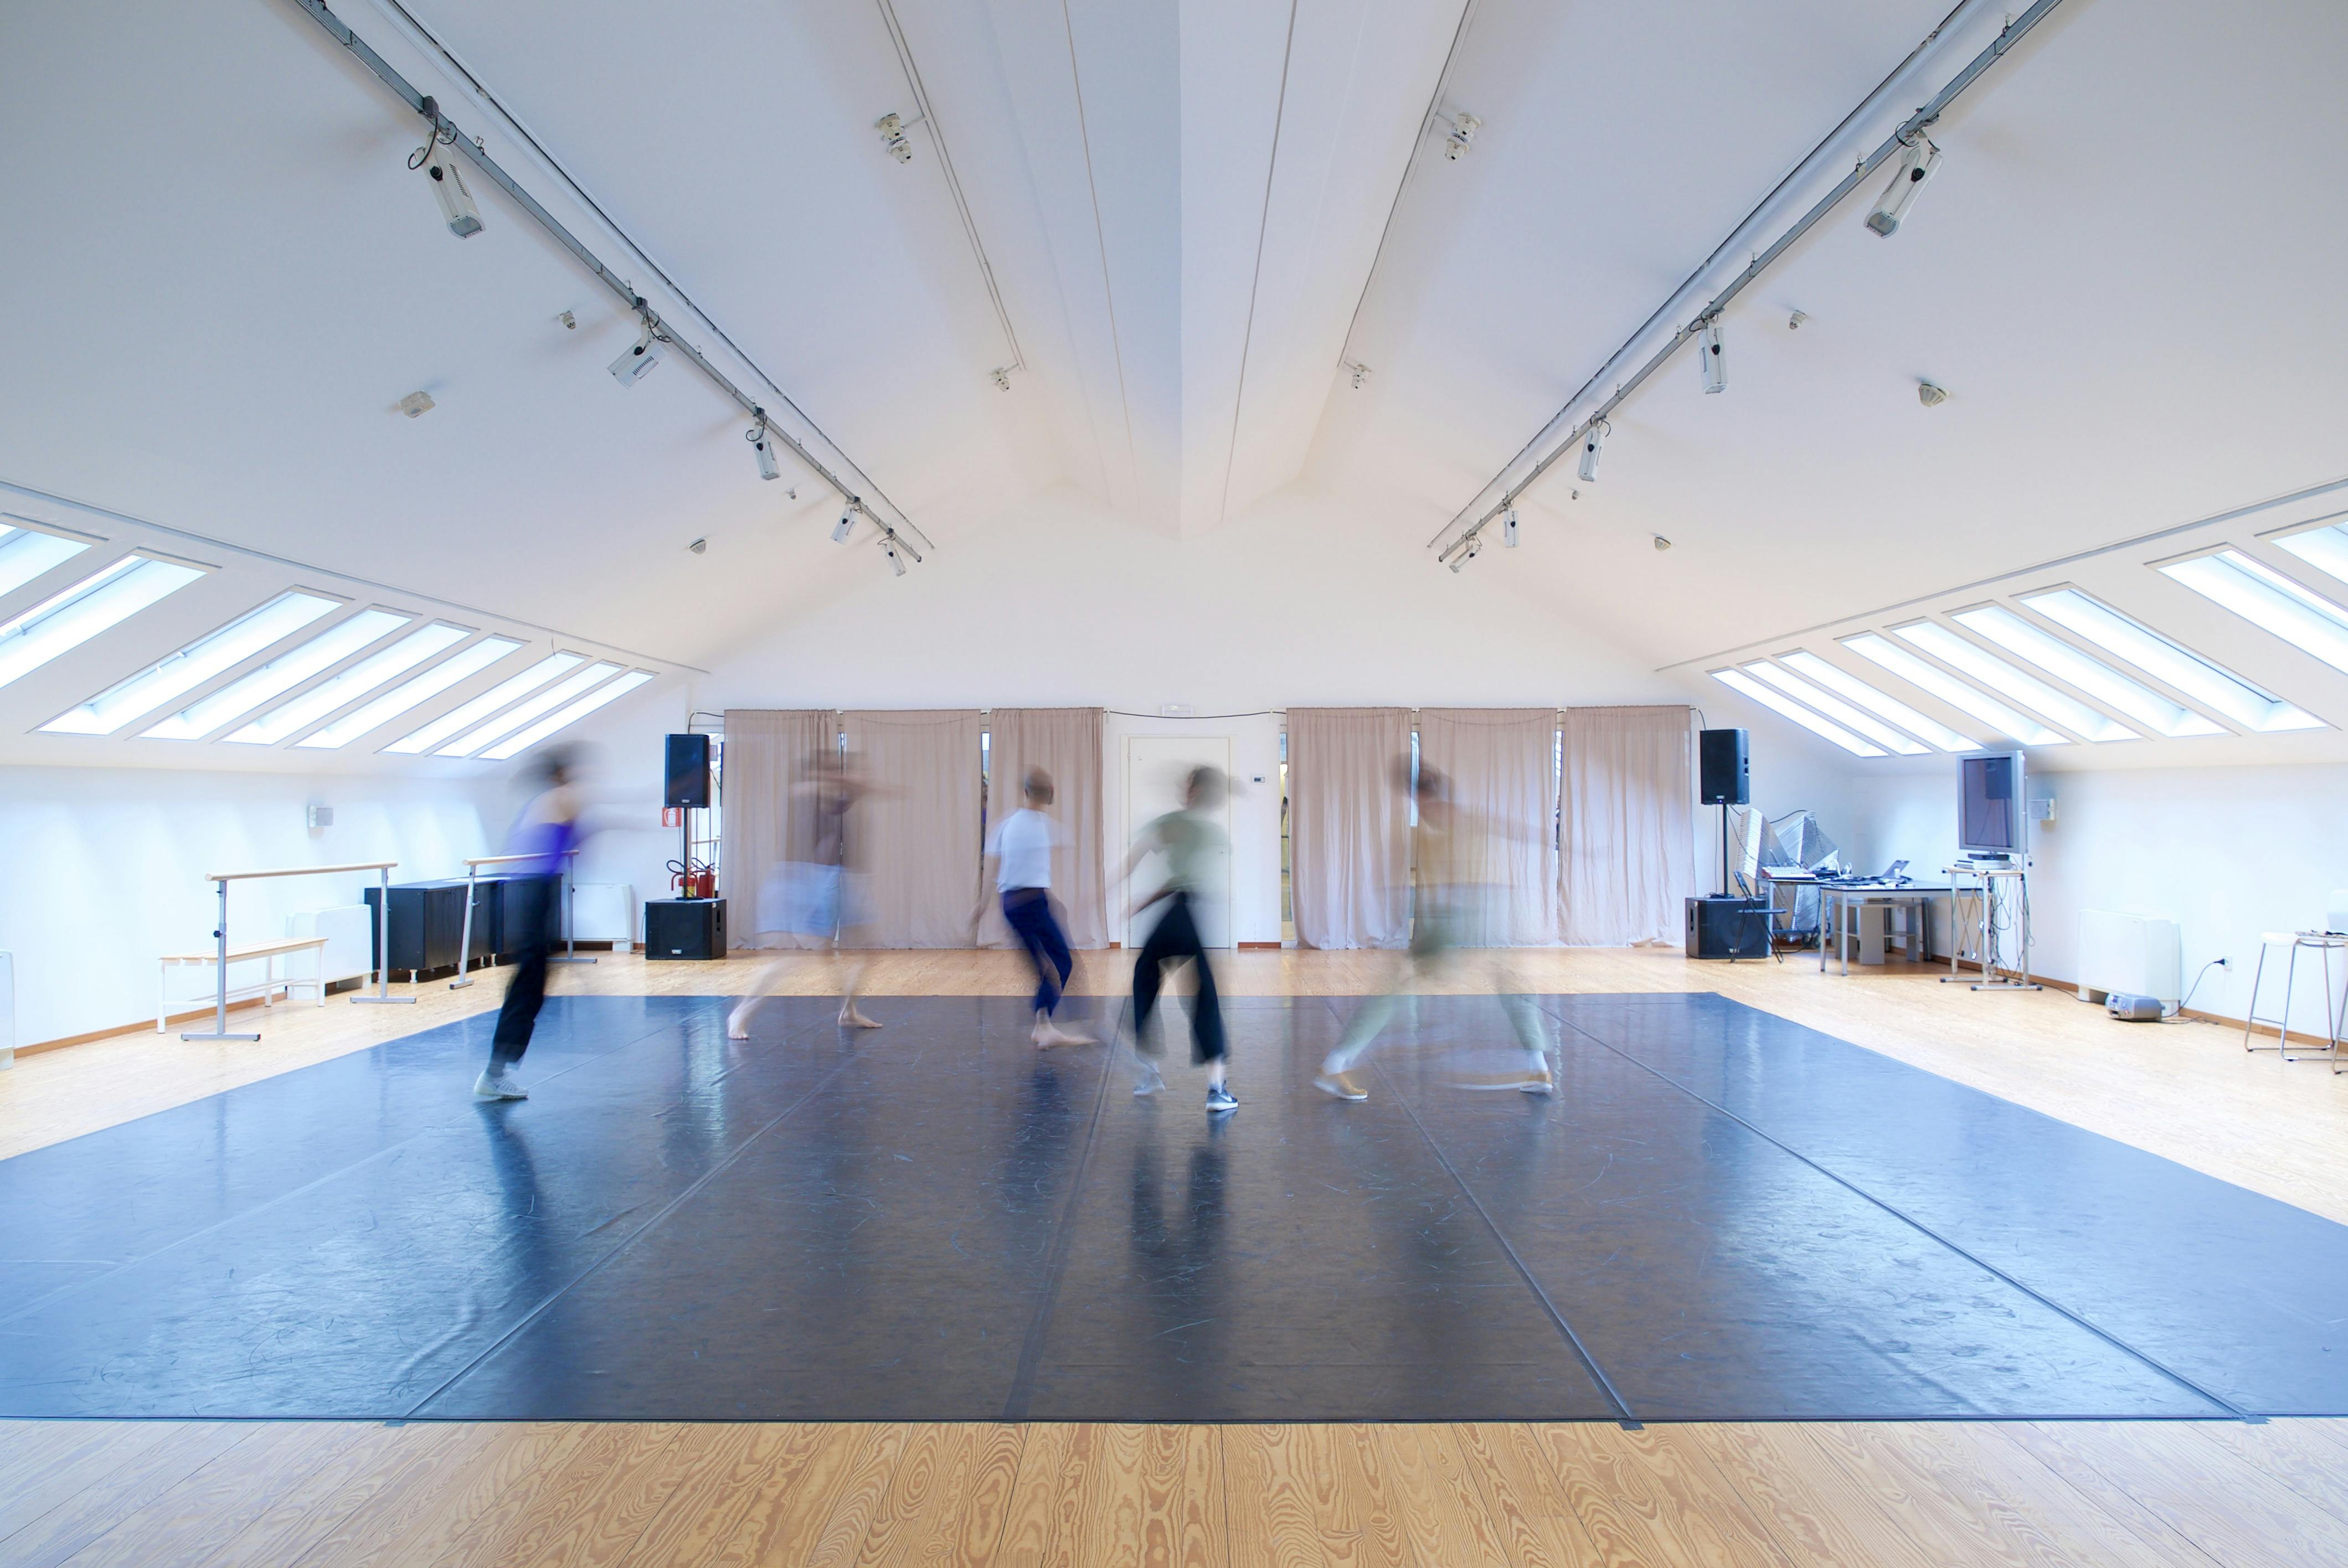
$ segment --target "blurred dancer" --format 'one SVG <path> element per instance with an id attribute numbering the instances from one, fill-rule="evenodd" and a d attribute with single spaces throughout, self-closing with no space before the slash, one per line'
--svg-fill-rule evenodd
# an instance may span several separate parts
<path id="1" fill-rule="evenodd" d="M 1030 767 L 1023 781 L 1024 807 L 1004 817 L 994 828 L 986 852 L 996 860 L 995 884 L 1004 918 L 1017 935 L 1037 971 L 1033 1042 L 1037 1049 L 1093 1043 L 1090 1037 L 1059 1030 L 1054 1018 L 1073 967 L 1073 958 L 1050 897 L 1051 855 L 1061 835 L 1047 811 L 1056 796 L 1054 782 L 1045 769 Z"/>
<path id="2" fill-rule="evenodd" d="M 1192 1020 L 1194 1059 L 1209 1067 L 1206 1109 L 1211 1113 L 1233 1111 L 1239 1104 L 1227 1084 L 1225 1039 L 1214 980 L 1198 927 L 1194 904 L 1210 901 L 1229 845 L 1221 827 L 1204 815 L 1223 804 L 1229 785 L 1220 768 L 1194 767 L 1186 779 L 1182 808 L 1158 817 L 1138 836 L 1119 876 L 1122 882 L 1153 852 L 1164 855 L 1169 874 L 1159 890 L 1132 908 L 1134 915 L 1163 900 L 1167 907 L 1139 953 L 1133 983 L 1135 1050 L 1156 1055 L 1159 1048 L 1148 1028 L 1169 965 L 1191 963 L 1198 978 Z M 1155 1061 L 1138 1057 L 1142 1075 L 1136 1096 L 1154 1095 L 1164 1084 Z"/>
<path id="3" fill-rule="evenodd" d="M 511 1074 L 530 1044 L 545 996 L 551 948 L 561 934 L 560 892 L 565 855 L 583 842 L 577 761 L 570 752 L 557 748 L 538 754 L 526 772 L 533 791 L 509 833 L 508 853 L 532 857 L 510 864 L 502 896 L 509 930 L 518 935 L 517 958 L 495 1028 L 489 1061 L 474 1084 L 474 1096 L 486 1101 L 520 1101 L 529 1097 Z"/>
<path id="4" fill-rule="evenodd" d="M 1469 1087 L 1550 1094 L 1555 1087 L 1537 1011 L 1489 946 L 1502 931 L 1509 888 L 1491 881 L 1497 839 L 1506 836 L 1486 815 L 1458 807 L 1450 800 L 1447 782 L 1437 771 L 1421 765 L 1414 785 L 1407 758 L 1398 761 L 1394 778 L 1398 790 L 1415 794 L 1417 819 L 1413 836 L 1416 882 L 1408 965 L 1394 987 L 1361 1005 L 1313 1082 L 1336 1099 L 1365 1101 L 1368 1091 L 1348 1074 L 1375 1042 L 1395 1009 L 1397 996 L 1414 982 L 1464 966 L 1479 976 L 1484 988 L 1497 994 L 1524 1056 L 1521 1067 L 1491 1078 L 1470 1079 Z"/>
<path id="5" fill-rule="evenodd" d="M 865 776 L 828 748 L 810 754 L 804 774 L 791 787 L 788 823 L 796 852 L 771 873 L 758 898 L 758 935 L 787 933 L 817 939 L 843 996 L 838 1021 L 841 1027 L 880 1028 L 858 1005 L 866 962 L 860 957 L 843 960 L 840 948 L 870 918 L 856 866 L 860 862 L 855 830 L 858 803 L 875 792 Z M 792 962 L 782 957 L 764 968 L 727 1020 L 728 1038 L 747 1039 L 750 1020 L 760 1004 L 784 981 Z"/>

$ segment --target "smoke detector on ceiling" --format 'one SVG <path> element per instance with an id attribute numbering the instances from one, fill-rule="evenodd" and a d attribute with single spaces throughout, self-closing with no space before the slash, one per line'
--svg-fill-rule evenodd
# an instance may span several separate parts
<path id="1" fill-rule="evenodd" d="M 1947 401 L 1950 395 L 1941 387 L 1928 381 L 1920 381 L 1917 389 L 1917 395 L 1921 405 L 1927 408 L 1936 407 Z"/>
<path id="2" fill-rule="evenodd" d="M 1671 540 L 1658 534 L 1652 538 L 1653 548 L 1658 552 L 1666 551 L 1673 548 Z"/>
<path id="3" fill-rule="evenodd" d="M 426 392 L 418 390 L 407 395 L 400 399 L 397 405 L 398 410 L 411 419 L 417 418 L 436 405 L 433 398 Z"/>

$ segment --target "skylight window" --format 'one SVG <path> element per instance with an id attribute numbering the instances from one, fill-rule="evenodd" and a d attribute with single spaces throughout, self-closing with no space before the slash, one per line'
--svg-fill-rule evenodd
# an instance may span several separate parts
<path id="1" fill-rule="evenodd" d="M 1856 755 L 1866 757 L 1882 757 L 1885 751 L 1804 707 L 1737 669 L 1726 668 L 1710 671 L 1714 678 L 1754 701 L 1779 713 Z"/>
<path id="2" fill-rule="evenodd" d="M 551 714 L 539 723 L 510 736 L 482 753 L 484 760 L 505 760 L 653 679 L 651 672 L 634 670 Z"/>
<path id="3" fill-rule="evenodd" d="M 2086 706 L 1983 651 L 1943 626 L 1927 620 L 1892 629 L 1895 635 L 1928 651 L 2011 702 L 2067 728 L 2095 743 L 2143 738 L 2106 713 Z"/>
<path id="4" fill-rule="evenodd" d="M 2168 737 L 2226 734 L 2221 725 L 2123 675 L 2002 607 L 1990 605 L 1956 613 L 1953 618 L 1962 625 Z"/>
<path id="5" fill-rule="evenodd" d="M 2068 738 L 2016 712 L 1878 635 L 1869 633 L 1841 640 L 1844 647 L 1988 725 L 1998 736 L 2009 737 L 2026 745 L 2065 744 Z"/>
<path id="6" fill-rule="evenodd" d="M 341 621 L 142 733 L 147 739 L 201 740 L 224 725 L 260 708 L 407 622 L 412 617 L 382 610 L 367 610 Z"/>
<path id="7" fill-rule="evenodd" d="M 2263 733 L 2324 727 L 2320 720 L 2077 590 L 2064 589 L 2024 597 L 2023 603 L 2099 649 L 2162 681 L 2245 728 Z"/>
<path id="8" fill-rule="evenodd" d="M 1810 652 L 1798 651 L 1781 656 L 1781 663 L 1941 749 L 1954 753 L 1981 750 L 1980 743 L 1946 726 Z"/>
<path id="9" fill-rule="evenodd" d="M 388 753 L 412 754 L 427 751 L 451 736 L 469 728 L 582 662 L 581 655 L 556 652 L 420 729 L 382 749 Z"/>
<path id="10" fill-rule="evenodd" d="M 298 748 L 337 749 L 410 710 L 521 647 L 517 640 L 491 636 L 467 648 L 369 703 L 324 727 L 296 743 Z"/>
<path id="11" fill-rule="evenodd" d="M 2329 526 L 2277 537 L 2271 540 L 2277 546 L 2335 579 L 2348 582 L 2348 523 L 2335 523 Z"/>
<path id="12" fill-rule="evenodd" d="M 236 743 L 273 744 L 307 727 L 335 710 L 376 690 L 470 635 L 470 630 L 437 622 L 417 630 L 224 737 Z"/>
<path id="13" fill-rule="evenodd" d="M 2229 548 L 2206 556 L 2169 563 L 2157 569 L 2164 574 L 2338 669 L 2348 671 L 2348 611 L 2239 551 Z"/>
<path id="14" fill-rule="evenodd" d="M 41 727 L 45 732 L 109 735 L 135 719 L 182 695 L 339 607 L 335 600 L 298 591 L 283 594 L 92 698 Z"/>
<path id="15" fill-rule="evenodd" d="M 1766 661 L 1756 661 L 1744 666 L 1746 672 L 1890 751 L 1901 755 L 1924 755 L 1928 748 L 1850 704 Z"/>
<path id="16" fill-rule="evenodd" d="M 0 523 L 0 595 L 10 593 L 88 548 L 88 543 L 13 525 Z"/>
<path id="17" fill-rule="evenodd" d="M 0 625 L 0 686 L 4 686 L 95 637 L 203 575 L 200 569 L 139 556 L 127 556 Z"/>
<path id="18" fill-rule="evenodd" d="M 469 756 L 593 688 L 621 671 L 620 664 L 600 661 L 576 672 L 556 685 L 540 692 L 440 748 L 434 754 L 444 756 Z"/>

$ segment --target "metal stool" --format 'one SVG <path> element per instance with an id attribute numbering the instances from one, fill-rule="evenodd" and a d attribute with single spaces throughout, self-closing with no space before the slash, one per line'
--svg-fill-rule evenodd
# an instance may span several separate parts
<path id="1" fill-rule="evenodd" d="M 2285 1062 L 2302 1060 L 2289 1046 L 2289 1015 L 2298 958 L 2302 951 L 2316 950 L 2321 956 L 2327 1023 L 2326 1043 L 2321 1050 L 2306 1050 L 2303 1055 L 2333 1058 L 2337 1073 L 2341 1031 L 2332 976 L 2332 953 L 2337 949 L 2348 955 L 2348 936 L 2326 932 L 2264 932 L 2253 979 L 2253 990 L 2246 1009 L 2245 1050 L 2277 1050 Z M 2290 950 L 2282 1012 L 2279 1017 L 2261 1019 L 2255 1010 L 2266 958 L 2272 946 L 2287 945 Z M 2278 1044 L 2271 1048 L 2253 1044 L 2254 1027 L 2262 1021 L 2278 1027 Z"/>

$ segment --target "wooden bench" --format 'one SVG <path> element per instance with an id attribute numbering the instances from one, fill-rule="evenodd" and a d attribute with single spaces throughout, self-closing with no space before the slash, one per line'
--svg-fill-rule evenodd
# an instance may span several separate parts
<path id="1" fill-rule="evenodd" d="M 239 987 L 224 988 L 220 994 L 230 999 L 245 999 L 258 995 L 266 1006 L 272 1004 L 275 991 L 283 989 L 290 999 L 294 986 L 308 986 L 313 989 L 319 1006 L 324 1005 L 325 985 L 323 975 L 324 936 L 290 938 L 227 949 L 228 963 L 259 959 L 265 965 L 263 979 Z M 168 1033 L 167 1017 L 170 1003 L 168 992 L 168 978 L 173 968 L 216 966 L 220 956 L 214 948 L 199 952 L 161 956 L 157 1033 Z M 281 958 L 304 951 L 312 954 L 313 975 L 306 977 L 279 974 L 277 961 Z"/>

